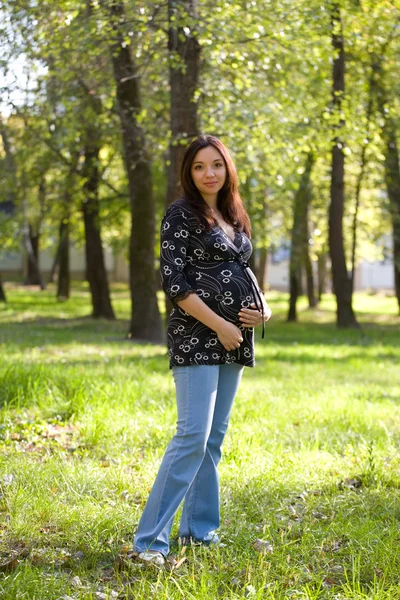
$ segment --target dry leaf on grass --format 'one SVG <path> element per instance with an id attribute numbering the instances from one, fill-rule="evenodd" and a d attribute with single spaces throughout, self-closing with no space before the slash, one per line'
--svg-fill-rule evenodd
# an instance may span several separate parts
<path id="1" fill-rule="evenodd" d="M 178 569 L 187 559 L 186 555 L 185 557 L 184 555 L 183 557 L 179 559 L 173 567 L 174 570 Z"/>
<path id="2" fill-rule="evenodd" d="M 331 587 L 339 585 L 339 583 L 337 580 L 330 577 L 325 577 L 322 584 L 324 588 L 331 588 Z"/>

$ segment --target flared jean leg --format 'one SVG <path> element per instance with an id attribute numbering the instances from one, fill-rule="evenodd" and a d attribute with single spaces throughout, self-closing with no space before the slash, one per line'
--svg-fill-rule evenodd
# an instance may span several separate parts
<path id="1" fill-rule="evenodd" d="M 219 365 L 219 372 L 217 396 L 215 405 L 212 425 L 206 448 L 205 456 L 189 490 L 186 495 L 180 525 L 180 537 L 192 537 L 198 540 L 209 542 L 217 541 L 218 537 L 215 531 L 219 526 L 220 522 L 219 476 L 217 467 L 221 457 L 221 447 L 227 430 L 232 407 L 244 369 L 241 364 Z"/>
<path id="2" fill-rule="evenodd" d="M 134 540 L 134 551 L 141 552 L 149 549 L 159 551 L 167 556 L 169 549 L 169 537 L 174 515 L 190 487 L 195 476 L 203 461 L 212 425 L 217 394 L 219 373 L 219 366 L 195 365 L 172 368 L 175 382 L 178 413 L 177 432 L 169 444 L 140 520 Z"/>

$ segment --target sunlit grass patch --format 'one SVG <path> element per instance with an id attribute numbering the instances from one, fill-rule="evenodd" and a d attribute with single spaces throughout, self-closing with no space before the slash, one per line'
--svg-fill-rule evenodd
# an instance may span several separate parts
<path id="1" fill-rule="evenodd" d="M 173 599 L 244 598 L 392 599 L 400 597 L 398 538 L 400 515 L 398 500 L 400 484 L 400 431 L 399 322 L 393 297 L 354 295 L 363 327 L 353 331 L 335 329 L 334 298 L 326 295 L 317 310 L 309 310 L 302 299 L 298 324 L 286 324 L 287 295 L 274 292 L 268 295 L 275 315 L 267 326 L 264 340 L 256 333 L 256 369 L 246 369 L 233 412 L 221 463 L 221 537 L 226 546 L 218 549 L 189 548 L 176 559 L 183 559 L 177 571 L 145 572 L 139 565 L 119 559 L 121 548 L 128 547 L 167 444 L 174 432 L 176 419 L 173 382 L 164 345 L 135 344 L 126 339 L 130 310 L 127 286 L 115 286 L 112 293 L 118 321 L 92 321 L 87 286 L 74 287 L 71 300 L 58 304 L 52 287 L 47 292 L 8 288 L 9 304 L 0 308 L 0 486 L 0 549 L 4 570 L 0 580 L 1 597 L 52 600 L 67 596 L 76 599 L 124 597 Z"/>

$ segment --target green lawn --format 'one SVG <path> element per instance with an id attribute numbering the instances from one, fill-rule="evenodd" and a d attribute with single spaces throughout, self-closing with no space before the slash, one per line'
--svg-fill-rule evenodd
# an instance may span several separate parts
<path id="1" fill-rule="evenodd" d="M 129 294 L 124 286 L 113 287 L 113 301 L 119 320 L 113 323 L 91 320 L 87 287 L 76 284 L 71 301 L 57 304 L 52 290 L 41 292 L 8 287 L 9 304 L 0 306 L 0 471 L 0 598 L 32 600 L 129 598 L 173 600 L 212 599 L 400 599 L 400 340 L 395 298 L 356 294 L 355 307 L 363 327 L 360 331 L 337 330 L 334 324 L 334 300 L 328 295 L 318 309 L 310 312 L 302 303 L 299 324 L 285 324 L 286 294 L 268 294 L 274 314 L 262 342 L 257 332 L 256 369 L 246 369 L 236 402 L 220 468 L 222 495 L 222 541 L 227 545 L 218 549 L 192 548 L 177 556 L 179 567 L 159 572 L 142 568 L 125 556 L 162 455 L 175 427 L 174 389 L 165 347 L 135 344 L 125 340 L 129 315 Z M 253 546 L 258 538 L 267 543 L 262 553 Z"/>

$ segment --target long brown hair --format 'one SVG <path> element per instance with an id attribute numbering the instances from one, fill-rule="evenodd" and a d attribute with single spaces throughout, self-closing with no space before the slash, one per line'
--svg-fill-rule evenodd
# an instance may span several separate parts
<path id="1" fill-rule="evenodd" d="M 217 137 L 210 135 L 201 135 L 191 142 L 187 148 L 183 157 L 181 167 L 181 183 L 184 194 L 184 198 L 189 204 L 194 213 L 198 216 L 199 220 L 205 224 L 208 229 L 215 226 L 216 222 L 208 205 L 195 185 L 192 178 L 191 169 L 194 159 L 199 150 L 212 145 L 221 155 L 224 161 L 226 169 L 226 178 L 223 186 L 218 193 L 217 206 L 225 221 L 244 232 L 250 237 L 251 235 L 251 227 L 250 220 L 239 192 L 239 185 L 237 172 L 228 150 L 225 146 Z"/>

